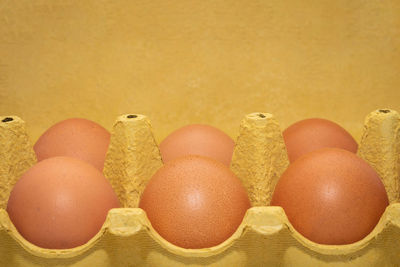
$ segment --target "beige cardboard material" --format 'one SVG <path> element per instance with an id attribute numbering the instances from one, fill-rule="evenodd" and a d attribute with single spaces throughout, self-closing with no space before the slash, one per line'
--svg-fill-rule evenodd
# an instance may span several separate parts
<path id="1" fill-rule="evenodd" d="M 273 115 L 266 113 L 255 113 L 247 115 L 242 121 L 231 167 L 247 188 L 254 207 L 248 210 L 241 225 L 229 239 L 217 246 L 204 249 L 184 249 L 175 246 L 166 241 L 154 231 L 143 210 L 137 208 L 138 199 L 147 181 L 162 163 L 149 120 L 143 115 L 129 114 L 118 117 L 113 129 L 110 147 L 107 156 L 104 172 L 120 198 L 125 208 L 111 210 L 100 232 L 86 244 L 76 248 L 64 250 L 55 250 L 43 249 L 31 244 L 22 238 L 12 224 L 4 208 L 11 188 L 21 173 L 31 166 L 35 161 L 22 120 L 15 116 L 8 116 L 14 120 L 8 121 L 1 117 L 0 137 L 2 142 L 0 157 L 2 183 L 0 199 L 3 204 L 0 214 L 0 266 L 260 266 L 294 266 L 394 266 L 400 264 L 400 205 L 398 201 L 400 133 L 399 115 L 395 110 L 384 110 L 373 111 L 366 117 L 363 137 L 359 150 L 359 155 L 369 162 L 379 173 L 391 198 L 391 203 L 372 232 L 362 240 L 353 244 L 340 246 L 320 245 L 305 239 L 290 224 L 282 208 L 267 206 L 277 180 L 288 164 L 287 156 L 278 122 Z"/>
<path id="2" fill-rule="evenodd" d="M 35 142 L 44 131 L 57 122 L 70 117 L 81 117 L 92 120 L 111 130 L 116 116 L 133 111 L 148 116 L 156 130 L 154 134 L 158 143 L 174 130 L 190 123 L 205 123 L 215 126 L 236 139 L 242 115 L 260 111 L 268 111 L 278 119 L 283 129 L 296 121 L 311 117 L 331 119 L 341 125 L 360 142 L 363 120 L 366 114 L 378 108 L 400 109 L 400 0 L 346 0 L 328 1 L 302 0 L 220 0 L 178 0 L 174 1 L 156 0 L 73 0 L 65 1 L 43 0 L 2 0 L 0 4 L 0 115 L 18 115 L 26 121 L 31 141 Z"/>

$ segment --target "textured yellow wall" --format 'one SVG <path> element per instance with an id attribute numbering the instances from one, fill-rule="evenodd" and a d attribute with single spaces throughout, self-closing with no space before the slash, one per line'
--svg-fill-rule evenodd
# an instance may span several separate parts
<path id="1" fill-rule="evenodd" d="M 139 113 L 147 115 L 151 121 L 158 141 L 174 129 L 185 124 L 197 122 L 215 125 L 233 136 L 237 136 L 240 122 L 245 114 L 257 111 L 273 113 L 280 122 L 282 128 L 299 119 L 318 116 L 334 120 L 344 126 L 359 140 L 364 119 L 369 112 L 378 108 L 391 108 L 400 111 L 400 1 L 373 0 L 369 1 L 221 1 L 73 1 L 0 1 L 0 115 L 18 115 L 26 121 L 32 141 L 55 122 L 68 117 L 78 116 L 94 120 L 109 129 L 118 115 L 128 113 Z"/>

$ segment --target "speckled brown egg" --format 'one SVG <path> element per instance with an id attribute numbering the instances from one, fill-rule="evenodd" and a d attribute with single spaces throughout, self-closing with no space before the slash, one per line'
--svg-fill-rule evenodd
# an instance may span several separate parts
<path id="1" fill-rule="evenodd" d="M 373 230 L 388 205 L 388 198 L 383 184 L 375 170 L 355 154 L 342 149 L 326 148 L 306 154 L 290 165 L 278 181 L 270 205 L 283 207 L 288 218 L 295 229 L 308 239 L 321 244 L 339 245 L 352 243 L 361 240 Z"/>
<path id="2" fill-rule="evenodd" d="M 34 148 L 38 161 L 52 157 L 61 156 L 74 157 L 86 161 L 94 166 L 101 171 L 103 170 L 106 153 L 110 142 L 110 133 L 105 128 L 94 122 L 86 119 L 78 118 L 71 118 L 57 123 L 51 127 L 41 135 L 35 144 Z"/>
<path id="3" fill-rule="evenodd" d="M 8 201 L 7 211 L 11 220 L 20 234 L 27 240 L 40 247 L 54 249 L 65 249 L 83 245 L 93 237 L 101 228 L 110 209 L 120 207 L 118 199 L 111 186 L 100 171 L 90 164 L 75 158 L 63 157 L 54 157 L 39 162 L 22 175 L 13 188 Z"/>
<path id="4" fill-rule="evenodd" d="M 185 156 L 177 159 L 166 164 L 156 172 L 145 188 L 141 198 L 139 207 L 145 211 L 154 229 L 164 238 L 175 245 L 185 248 L 203 248 L 215 246 L 229 238 L 236 230 L 242 221 L 246 210 L 251 206 L 245 189 L 237 177 L 222 163 L 205 157 L 197 156 Z"/>
<path id="5" fill-rule="evenodd" d="M 185 126 L 175 131 L 165 138 L 160 144 L 160 150 L 163 162 L 166 163 L 176 158 L 188 155 L 198 155 L 212 158 L 221 162 L 228 166 L 229 166 L 232 158 L 234 142 L 226 133 L 212 126 L 199 124 L 194 124 Z"/>
<path id="6" fill-rule="evenodd" d="M 315 118 L 302 120 L 293 124 L 283 131 L 283 135 L 290 162 L 294 162 L 299 157 L 309 152 L 328 147 L 344 149 L 354 153 L 357 151 L 358 145 L 352 136 L 342 127 L 334 122 L 325 119 Z"/>

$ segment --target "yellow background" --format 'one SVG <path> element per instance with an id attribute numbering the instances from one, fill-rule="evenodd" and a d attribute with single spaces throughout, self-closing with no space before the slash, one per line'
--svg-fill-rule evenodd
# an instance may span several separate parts
<path id="1" fill-rule="evenodd" d="M 400 1 L 373 0 L 369 1 L 189 1 L 72 1 L 0 1 L 0 115 L 20 115 L 27 123 L 32 142 L 53 123 L 69 117 L 82 117 L 94 120 L 109 129 L 118 115 L 128 113 L 146 114 L 150 119 L 158 142 L 174 129 L 189 123 L 207 123 L 218 127 L 235 137 L 244 114 L 258 111 L 274 113 L 284 128 L 293 122 L 308 117 L 322 117 L 334 120 L 346 128 L 359 140 L 365 115 L 376 108 L 390 108 L 400 111 Z"/>

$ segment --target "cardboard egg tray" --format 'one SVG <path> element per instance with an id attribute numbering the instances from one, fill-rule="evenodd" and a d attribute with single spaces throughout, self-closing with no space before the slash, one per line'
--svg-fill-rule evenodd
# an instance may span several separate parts
<path id="1" fill-rule="evenodd" d="M 143 115 L 125 115 L 118 117 L 113 127 L 110 144 L 105 163 L 104 174 L 111 183 L 124 208 L 113 209 L 109 211 L 107 218 L 100 232 L 86 244 L 72 249 L 56 250 L 39 248 L 25 240 L 17 231 L 10 220 L 5 209 L 11 189 L 23 172 L 35 163 L 36 159 L 22 120 L 15 116 L 0 117 L 0 266 L 190 266 L 373 266 L 400 266 L 400 146 L 400 115 L 394 110 L 383 109 L 372 112 L 366 118 L 358 155 L 365 159 L 381 176 L 389 197 L 390 203 L 374 230 L 362 240 L 349 245 L 320 245 L 305 239 L 292 227 L 282 208 L 268 206 L 277 180 L 289 164 L 279 124 L 272 114 L 264 113 L 253 113 L 246 116 L 242 121 L 233 156 L 231 168 L 247 188 L 252 205 L 236 232 L 226 241 L 215 247 L 200 249 L 184 249 L 173 245 L 162 238 L 155 232 L 142 209 L 137 208 L 141 193 L 147 182 L 162 164 L 158 147 L 155 141 L 149 120 Z"/>

